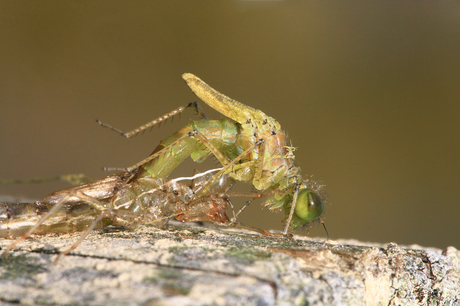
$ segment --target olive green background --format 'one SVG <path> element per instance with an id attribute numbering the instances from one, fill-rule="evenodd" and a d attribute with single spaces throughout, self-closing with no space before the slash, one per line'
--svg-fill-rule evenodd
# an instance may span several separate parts
<path id="1" fill-rule="evenodd" d="M 180 77 L 185 72 L 194 73 L 219 91 L 276 118 L 297 148 L 296 157 L 305 177 L 314 174 L 313 178 L 326 185 L 327 201 L 324 217 L 331 239 L 350 238 L 369 241 L 444 247 L 452 245 L 460 248 L 460 192 L 459 132 L 460 96 L 460 1 L 7 1 L 0 1 L 0 178 L 26 178 L 72 173 L 84 173 L 95 179 L 108 175 L 100 169 L 105 166 L 127 167 L 147 156 L 162 139 L 197 117 L 190 110 L 174 120 L 130 141 L 96 124 L 95 118 L 124 130 L 132 129 L 179 106 L 197 100 Z M 281 229 L 281 214 L 270 213 L 255 202 L 241 219 L 246 223 L 266 229 Z M 63 183 L 36 185 L 0 186 L 0 194 L 40 199 L 54 190 L 66 187 Z M 184 163 L 173 176 L 190 175 L 195 166 L 204 171 L 217 165 L 214 160 L 204 164 Z M 322 226 L 314 226 L 308 235 L 325 237 Z M 203 106 L 210 118 L 222 118 L 219 114 Z M 235 199 L 235 204 L 241 205 L 243 200 Z"/>

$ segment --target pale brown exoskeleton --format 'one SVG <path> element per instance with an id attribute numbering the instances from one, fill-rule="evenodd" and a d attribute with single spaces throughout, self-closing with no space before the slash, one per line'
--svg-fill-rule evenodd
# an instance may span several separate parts
<path id="1" fill-rule="evenodd" d="M 234 226 L 251 229 L 266 235 L 272 235 L 268 232 L 240 225 L 236 221 L 236 214 L 232 220 L 227 217 L 226 209 L 233 206 L 228 197 L 233 196 L 244 196 L 256 198 L 263 196 L 258 194 L 228 193 L 231 186 L 227 181 L 226 176 L 222 176 L 219 180 L 215 182 L 206 196 L 197 196 L 195 191 L 208 182 L 215 169 L 186 178 L 177 178 L 173 180 L 151 177 L 135 178 L 136 171 L 132 172 L 122 172 L 85 184 L 61 190 L 50 194 L 42 201 L 31 203 L 0 203 L 0 238 L 19 238 L 5 248 L 2 255 L 4 256 L 18 244 L 33 234 L 64 233 L 79 231 L 84 231 L 80 239 L 71 247 L 61 254 L 66 254 L 77 247 L 89 233 L 93 229 L 109 225 L 122 226 L 129 229 L 133 229 L 140 225 L 152 224 L 158 226 L 165 225 L 171 217 L 183 222 L 196 221 L 206 221 L 223 225 Z M 183 184 L 182 180 L 191 180 L 190 184 Z"/>

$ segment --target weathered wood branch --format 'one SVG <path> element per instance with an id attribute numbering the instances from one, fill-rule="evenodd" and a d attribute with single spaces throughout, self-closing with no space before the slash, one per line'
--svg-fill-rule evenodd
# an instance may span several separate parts
<path id="1" fill-rule="evenodd" d="M 0 302 L 16 304 L 95 305 L 312 305 L 460 305 L 460 252 L 451 246 L 445 250 L 400 247 L 394 244 L 383 246 L 338 241 L 320 242 L 304 237 L 296 237 L 297 244 L 286 239 L 268 237 L 236 230 L 206 228 L 187 225 L 170 225 L 163 229 L 145 227 L 135 231 L 95 231 L 71 254 L 61 258 L 57 264 L 53 264 L 56 250 L 69 247 L 79 234 L 37 236 L 25 242 L 5 260 L 0 260 Z M 11 240 L 0 240 L 0 246 L 5 247 Z"/>

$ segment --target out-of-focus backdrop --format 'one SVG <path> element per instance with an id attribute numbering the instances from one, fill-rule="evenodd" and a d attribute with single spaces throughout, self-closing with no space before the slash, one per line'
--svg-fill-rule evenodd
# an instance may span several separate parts
<path id="1" fill-rule="evenodd" d="M 161 127 L 129 140 L 97 125 L 95 118 L 126 131 L 196 99 L 180 76 L 185 72 L 194 73 L 218 90 L 277 119 L 297 148 L 295 154 L 304 174 L 326 185 L 327 199 L 324 217 L 331 239 L 350 238 L 366 241 L 445 247 L 451 245 L 460 247 L 460 123 L 460 1 L 114 1 L 56 1 L 20 2 L 0 1 L 0 178 L 29 178 L 71 173 L 84 173 L 95 179 L 108 175 L 100 169 L 105 166 L 127 167 L 147 156 L 161 140 L 197 117 L 190 111 Z M 0 186 L 0 194 L 39 200 L 52 191 L 66 187 L 64 183 L 36 185 Z M 243 222 L 266 229 L 281 229 L 281 214 L 271 213 L 254 203 L 242 217 Z M 214 161 L 199 166 L 190 162 L 174 172 L 174 176 L 191 174 L 194 167 L 204 170 L 216 166 Z M 297 233 L 325 237 L 320 225 Z M 210 118 L 223 117 L 202 104 Z"/>

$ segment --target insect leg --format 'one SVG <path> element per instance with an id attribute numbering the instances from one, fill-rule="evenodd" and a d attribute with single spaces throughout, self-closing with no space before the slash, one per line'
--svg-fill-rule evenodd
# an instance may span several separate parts
<path id="1" fill-rule="evenodd" d="M 248 197 L 252 198 L 252 199 L 246 202 L 241 209 L 237 212 L 235 218 L 234 216 L 235 222 L 237 218 L 243 211 L 245 209 L 251 204 L 253 200 L 262 198 L 273 194 L 277 192 L 277 190 L 272 190 L 267 192 L 261 193 L 244 193 L 236 192 L 238 193 L 231 192 L 233 193 L 227 193 L 226 195 L 230 197 Z"/>
<path id="2" fill-rule="evenodd" d="M 78 185 L 88 183 L 92 180 L 83 174 L 69 174 L 67 175 L 63 175 L 51 177 L 41 177 L 30 179 L 0 179 L 0 184 L 22 184 L 37 183 L 41 183 L 57 181 L 62 181 L 70 183 L 72 185 Z"/>
<path id="3" fill-rule="evenodd" d="M 59 254 L 54 261 L 54 263 L 57 263 L 61 257 L 66 255 L 77 248 L 78 246 L 89 234 L 97 225 L 102 219 L 105 216 L 104 211 L 103 213 L 97 216 L 96 218 L 80 237 L 73 245 Z"/>
<path id="4" fill-rule="evenodd" d="M 263 164 L 265 155 L 266 147 L 265 142 L 262 142 L 260 146 L 259 147 L 258 158 L 255 164 L 256 170 L 254 174 L 253 182 L 255 186 L 258 186 L 260 181 L 262 177 Z"/>
<path id="5" fill-rule="evenodd" d="M 193 107 L 202 119 L 206 119 L 206 116 L 197 102 L 192 102 L 185 106 L 182 106 L 164 115 L 145 124 L 129 132 L 124 132 L 111 126 L 107 124 L 102 123 L 101 121 L 96 119 L 96 122 L 102 126 L 110 129 L 118 133 L 127 138 L 130 138 L 138 133 L 143 131 L 176 115 L 182 113 L 185 109 L 189 107 Z"/>
<path id="6" fill-rule="evenodd" d="M 67 201 L 69 199 L 73 196 L 72 195 L 68 195 L 64 197 L 55 205 L 54 205 L 52 209 L 47 213 L 32 227 L 24 234 L 20 237 L 7 246 L 5 250 L 2 253 L 2 257 L 6 259 L 8 252 L 15 248 L 19 243 L 23 241 L 29 237 L 36 231 L 38 227 L 42 224 L 50 217 L 62 207 Z"/>
<path id="7" fill-rule="evenodd" d="M 261 139 L 257 141 L 243 152 L 237 157 L 230 162 L 227 163 L 220 171 L 213 175 L 211 179 L 204 185 L 200 189 L 196 191 L 196 194 L 200 195 L 201 194 L 206 194 L 214 183 L 233 166 L 258 146 L 262 144 L 265 140 Z"/>
<path id="8" fill-rule="evenodd" d="M 298 181 L 295 185 L 295 190 L 293 196 L 292 202 L 291 203 L 291 207 L 288 219 L 287 219 L 285 227 L 283 233 L 286 236 L 294 214 L 295 208 L 297 201 L 298 196 L 300 187 L 301 185 Z"/>

